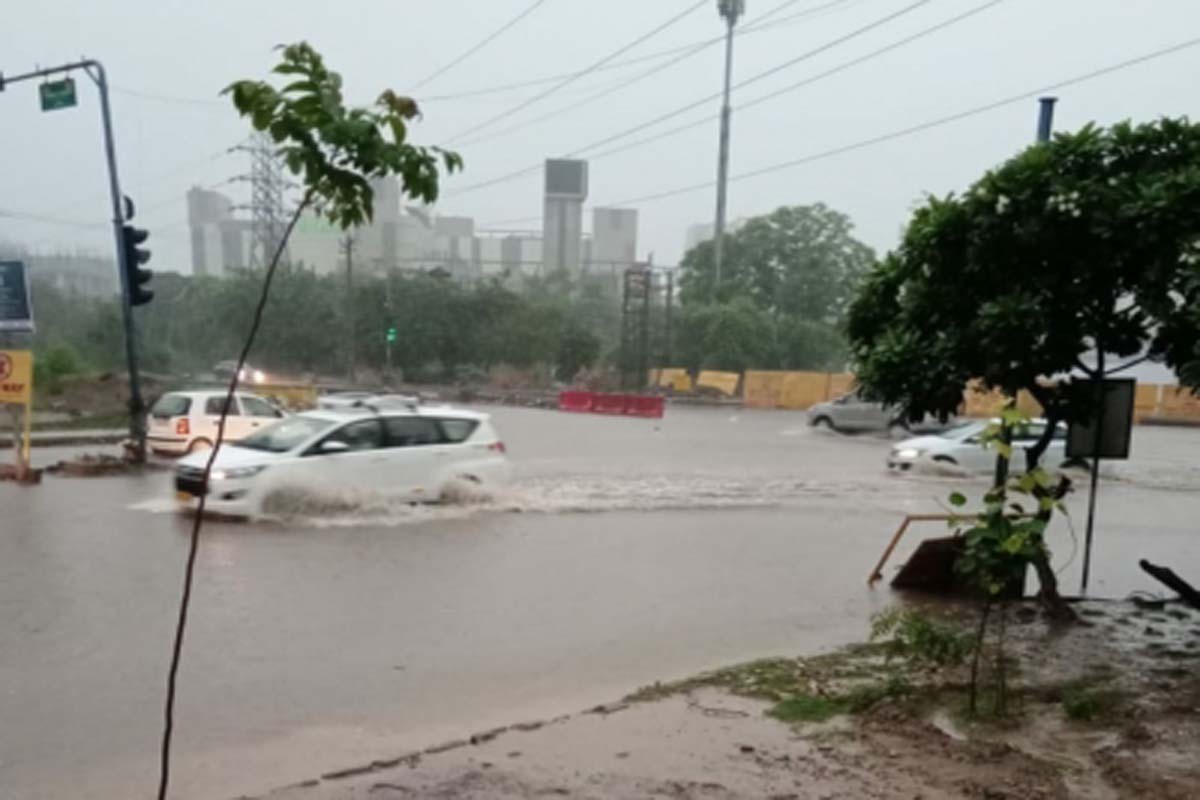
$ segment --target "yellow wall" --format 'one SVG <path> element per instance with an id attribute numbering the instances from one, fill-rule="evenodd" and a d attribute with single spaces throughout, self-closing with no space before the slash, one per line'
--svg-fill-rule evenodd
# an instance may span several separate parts
<path id="1" fill-rule="evenodd" d="M 853 390 L 854 376 L 849 373 L 750 370 L 744 374 L 742 382 L 743 401 L 746 407 L 768 409 L 806 409 L 817 403 L 836 398 Z M 1149 417 L 1200 422 L 1200 398 L 1179 387 L 1153 384 L 1138 384 L 1135 400 L 1135 420 L 1139 422 Z M 971 387 L 965 393 L 961 414 L 970 417 L 988 417 L 997 415 L 1006 403 L 1005 397 L 999 392 L 983 392 Z M 736 392 L 738 373 L 703 372 L 697 385 L 718 388 L 727 395 Z M 663 387 L 670 386 L 678 391 L 688 391 L 685 370 L 663 370 L 659 379 L 655 370 L 651 381 Z M 1043 413 L 1041 406 L 1031 395 L 1023 391 L 1018 396 L 1018 408 L 1030 416 L 1037 417 Z M 676 373 L 683 376 L 677 380 Z"/>

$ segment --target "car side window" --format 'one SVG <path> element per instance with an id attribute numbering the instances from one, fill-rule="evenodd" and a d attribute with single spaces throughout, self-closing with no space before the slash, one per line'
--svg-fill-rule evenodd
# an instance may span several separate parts
<path id="1" fill-rule="evenodd" d="M 276 418 L 280 416 L 277 411 L 272 405 L 257 397 L 248 396 L 244 396 L 239 399 L 248 416 L 261 417 Z"/>
<path id="2" fill-rule="evenodd" d="M 428 418 L 412 416 L 385 417 L 384 424 L 387 435 L 387 447 L 402 447 L 425 446 L 438 444 L 443 441 L 441 431 L 435 421 Z"/>
<path id="3" fill-rule="evenodd" d="M 460 443 L 466 440 L 474 431 L 478 426 L 478 422 L 474 420 L 464 419 L 440 419 L 439 423 L 443 432 L 446 441 L 452 443 Z"/>
<path id="4" fill-rule="evenodd" d="M 205 414 L 211 416 L 220 416 L 225 403 L 226 397 L 223 395 L 215 395 L 207 398 L 205 405 Z M 226 416 L 240 416 L 240 412 L 236 396 L 231 402 Z"/>
<path id="5" fill-rule="evenodd" d="M 345 443 L 351 451 L 360 451 L 377 449 L 383 446 L 383 432 L 377 419 L 368 419 L 350 423 L 332 432 L 319 443 L 314 450 L 319 451 L 321 446 L 326 442 L 336 441 Z"/>

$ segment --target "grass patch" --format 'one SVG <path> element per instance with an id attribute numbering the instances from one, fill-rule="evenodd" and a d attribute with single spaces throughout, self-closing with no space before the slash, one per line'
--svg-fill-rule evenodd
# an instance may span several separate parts
<path id="1" fill-rule="evenodd" d="M 844 699 L 802 694 L 778 703 L 767 711 L 767 715 L 784 722 L 823 722 L 847 711 L 847 705 Z"/>
<path id="2" fill-rule="evenodd" d="M 1105 685 L 1105 680 L 1093 677 L 1079 679 L 1066 684 L 1060 688 L 1058 700 L 1067 719 L 1078 722 L 1090 722 L 1113 716 L 1124 698 L 1122 692 Z"/>

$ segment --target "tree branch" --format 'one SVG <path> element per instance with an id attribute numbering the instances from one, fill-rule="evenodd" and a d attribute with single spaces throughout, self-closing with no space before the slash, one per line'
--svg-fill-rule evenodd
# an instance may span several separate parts
<path id="1" fill-rule="evenodd" d="M 1094 368 L 1088 367 L 1080 358 L 1076 358 L 1074 362 L 1075 366 L 1091 377 L 1095 377 L 1096 375 Z"/>
<path id="2" fill-rule="evenodd" d="M 1146 353 L 1124 364 L 1111 369 L 1107 371 L 1107 374 L 1112 375 L 1133 367 L 1151 359 L 1152 357 L 1150 353 Z"/>

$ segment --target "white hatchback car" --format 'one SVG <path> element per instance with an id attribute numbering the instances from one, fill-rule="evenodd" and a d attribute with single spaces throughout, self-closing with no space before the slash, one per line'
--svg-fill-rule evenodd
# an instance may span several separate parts
<path id="1" fill-rule="evenodd" d="M 938 434 L 911 438 L 894 445 L 887 459 L 889 469 L 909 470 L 914 464 L 925 462 L 954 466 L 973 473 L 987 473 L 994 469 L 997 453 L 983 445 L 982 434 L 991 423 L 983 419 L 959 424 Z M 1025 466 L 1023 451 L 1038 441 L 1046 430 L 1046 420 L 1036 419 L 1015 428 L 1013 438 L 1014 470 L 1023 470 Z M 1059 423 L 1042 458 L 1042 464 L 1049 468 L 1087 466 L 1084 461 L 1067 458 L 1065 451 L 1067 428 L 1065 424 Z"/>
<path id="2" fill-rule="evenodd" d="M 150 410 L 147 421 L 147 442 L 153 452 L 165 455 L 176 455 L 210 449 L 217 438 L 217 428 L 227 393 L 225 389 L 167 392 L 157 400 Z M 284 412 L 263 398 L 247 393 L 237 393 L 226 419 L 225 441 L 236 441 L 252 434 L 286 416 Z"/>
<path id="3" fill-rule="evenodd" d="M 222 447 L 214 463 L 207 489 L 206 510 L 232 516 L 255 516 L 264 513 L 266 500 L 276 493 L 297 492 L 321 495 L 364 492 L 403 502 L 435 502 L 463 483 L 490 488 L 506 484 L 511 474 L 504 444 L 498 437 L 488 415 L 444 406 L 416 406 L 408 408 L 382 409 L 318 410 L 296 414 L 232 445 Z M 175 467 L 176 500 L 192 508 L 205 490 L 203 473 L 209 453 L 198 453 L 184 458 Z"/>

